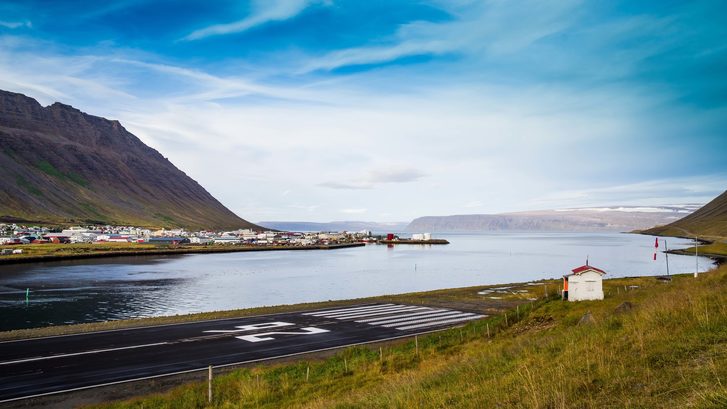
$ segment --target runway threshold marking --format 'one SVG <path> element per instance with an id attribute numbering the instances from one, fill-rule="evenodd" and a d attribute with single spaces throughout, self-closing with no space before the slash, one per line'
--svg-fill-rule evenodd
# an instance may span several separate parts
<path id="1" fill-rule="evenodd" d="M 9 365 L 13 364 L 45 360 L 69 357 L 82 355 L 93 354 L 116 351 L 123 350 L 142 348 L 154 346 L 166 345 L 170 342 L 161 342 L 159 343 L 155 343 L 122 347 L 102 349 L 73 353 L 54 355 L 38 357 L 29 358 L 17 360 L 0 362 L 0 365 Z"/>

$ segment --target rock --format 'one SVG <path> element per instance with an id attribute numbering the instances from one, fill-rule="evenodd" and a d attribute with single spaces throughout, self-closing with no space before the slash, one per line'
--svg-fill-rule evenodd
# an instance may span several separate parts
<path id="1" fill-rule="evenodd" d="M 626 301 L 617 306 L 616 309 L 613 311 L 617 314 L 622 314 L 630 312 L 634 307 L 634 306 L 631 302 L 627 301 Z"/>
<path id="2" fill-rule="evenodd" d="M 581 319 L 579 320 L 578 325 L 591 325 L 595 324 L 595 320 L 592 315 L 590 311 L 587 312 L 587 313 L 583 315 Z"/>

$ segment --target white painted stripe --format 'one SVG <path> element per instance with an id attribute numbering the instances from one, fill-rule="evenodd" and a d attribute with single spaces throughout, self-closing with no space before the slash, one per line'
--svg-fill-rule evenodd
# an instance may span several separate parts
<path id="1" fill-rule="evenodd" d="M 358 323 L 369 323 L 373 321 L 378 321 L 386 319 L 402 318 L 407 317 L 427 314 L 431 314 L 443 312 L 452 312 L 451 310 L 441 309 L 433 309 L 435 310 L 420 312 L 401 314 L 399 314 L 388 317 L 378 317 L 365 319 L 355 321 Z"/>
<path id="2" fill-rule="evenodd" d="M 332 318 L 341 319 L 352 319 L 365 317 L 385 315 L 390 315 L 402 312 L 416 311 L 431 310 L 431 308 L 425 307 L 419 307 L 412 306 L 408 307 L 403 307 L 386 311 L 378 311 L 356 314 L 334 317 Z"/>
<path id="3" fill-rule="evenodd" d="M 113 348 L 103 349 L 87 351 L 75 353 L 63 354 L 46 356 L 22 359 L 17 360 L 0 362 L 0 365 L 9 365 L 13 364 L 37 361 L 60 358 L 83 355 L 92 354 L 122 350 L 142 348 L 146 347 L 164 345 L 169 344 L 169 342 L 163 342 L 159 343 L 147 344 Z"/>
<path id="4" fill-rule="evenodd" d="M 372 308 L 367 310 L 355 311 L 344 312 L 332 314 L 328 314 L 314 315 L 316 316 L 320 316 L 328 318 L 335 318 L 341 316 L 360 314 L 364 313 L 384 311 L 410 307 L 411 306 L 399 305 L 393 305 L 391 306 Z"/>
<path id="5" fill-rule="evenodd" d="M 472 313 L 458 313 L 452 316 L 444 318 L 439 317 L 422 319 L 414 319 L 407 322 L 392 324 L 388 324 L 380 325 L 383 327 L 395 327 L 403 325 L 407 325 L 420 323 L 434 321 L 451 318 L 465 317 L 475 315 Z"/>
<path id="6" fill-rule="evenodd" d="M 402 327 L 397 327 L 396 330 L 405 330 L 421 328 L 434 326 L 439 325 L 449 324 L 466 321 L 478 319 L 485 317 L 485 315 L 477 315 L 469 317 L 448 320 L 429 323 L 425 323 L 421 324 Z"/>
<path id="7" fill-rule="evenodd" d="M 361 312 L 370 311 L 374 311 L 384 309 L 401 307 L 400 305 L 396 305 L 392 304 L 393 305 L 386 305 L 382 306 L 370 307 L 365 309 L 361 309 L 354 311 L 344 311 L 332 313 L 317 313 L 311 314 L 309 315 L 314 316 L 333 317 L 339 315 L 343 315 Z"/>
<path id="8" fill-rule="evenodd" d="M 421 316 L 409 317 L 408 318 L 390 319 L 383 318 L 383 321 L 379 321 L 369 322 L 370 325 L 380 325 L 394 323 L 400 323 L 413 320 L 431 318 L 442 318 L 457 315 L 463 313 L 459 311 L 446 311 L 448 312 L 443 312 Z"/>
<path id="9" fill-rule="evenodd" d="M 329 310 L 322 310 L 303 313 L 302 315 L 310 315 L 324 313 L 332 313 L 344 311 L 353 310 L 365 309 L 380 306 L 389 306 L 394 304 L 372 304 L 374 305 L 370 305 L 355 307 L 341 309 Z"/>

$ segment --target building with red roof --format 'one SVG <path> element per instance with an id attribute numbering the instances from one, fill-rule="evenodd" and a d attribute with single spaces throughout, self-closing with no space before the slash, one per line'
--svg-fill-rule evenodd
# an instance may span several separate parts
<path id="1" fill-rule="evenodd" d="M 604 296 L 602 284 L 603 276 L 607 273 L 603 270 L 587 264 L 573 269 L 571 273 L 563 276 L 564 280 L 563 289 L 563 299 L 570 301 L 597 300 L 602 300 Z"/>

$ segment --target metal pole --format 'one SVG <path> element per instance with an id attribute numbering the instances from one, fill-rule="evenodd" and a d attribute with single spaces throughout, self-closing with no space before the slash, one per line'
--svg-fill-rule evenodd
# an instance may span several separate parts
<path id="1" fill-rule="evenodd" d="M 694 276 L 695 278 L 698 277 L 698 248 L 699 244 L 698 240 L 698 236 L 696 237 L 695 238 L 695 269 Z"/>
<path id="2" fill-rule="evenodd" d="M 213 374 L 212 369 L 212 365 L 209 365 L 208 370 L 208 403 L 212 403 L 212 380 Z"/>
<path id="3" fill-rule="evenodd" d="M 668 276 L 670 275 L 669 268 L 669 263 L 668 256 L 669 252 L 668 248 L 668 244 L 666 240 L 664 240 L 665 250 L 666 267 Z"/>
<path id="4" fill-rule="evenodd" d="M 26 288 L 26 306 L 30 305 L 29 304 L 29 288 Z"/>

